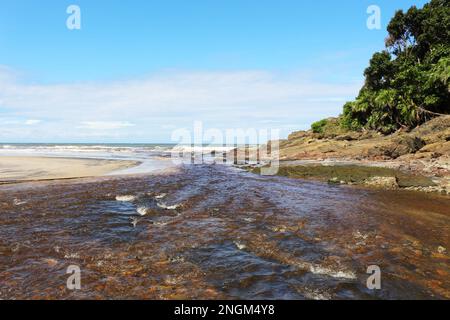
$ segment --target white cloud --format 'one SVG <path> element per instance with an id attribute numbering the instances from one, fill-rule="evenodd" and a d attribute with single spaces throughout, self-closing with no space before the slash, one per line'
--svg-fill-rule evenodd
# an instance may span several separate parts
<path id="1" fill-rule="evenodd" d="M 34 125 L 38 124 L 42 122 L 42 120 L 32 119 L 27 120 L 25 121 L 25 125 Z"/>
<path id="2" fill-rule="evenodd" d="M 140 80 L 66 84 L 27 84 L 19 81 L 15 73 L 8 68 L 0 66 L 0 117 L 30 119 L 26 121 L 28 125 L 37 124 L 34 119 L 42 119 L 41 125 L 33 127 L 33 135 L 38 139 L 57 136 L 69 140 L 107 136 L 132 140 L 138 138 L 147 141 L 168 141 L 174 128 L 191 127 L 194 120 L 201 120 L 208 126 L 231 128 L 254 126 L 280 128 L 294 123 L 304 124 L 326 117 L 338 114 L 342 108 L 343 101 L 354 98 L 362 83 L 356 82 L 337 84 L 324 78 L 319 80 L 300 74 L 279 74 L 263 71 L 205 72 L 169 72 L 158 74 Z M 24 137 L 26 131 L 21 130 L 20 124 L 16 124 L 16 138 Z M 6 128 L 0 128 L 0 140 L 5 136 Z M 112 130 L 121 129 L 113 135 Z"/>
<path id="3" fill-rule="evenodd" d="M 80 124 L 82 125 L 77 128 L 82 128 L 92 130 L 108 130 L 121 129 L 135 126 L 135 125 L 129 122 L 117 121 L 85 121 Z"/>

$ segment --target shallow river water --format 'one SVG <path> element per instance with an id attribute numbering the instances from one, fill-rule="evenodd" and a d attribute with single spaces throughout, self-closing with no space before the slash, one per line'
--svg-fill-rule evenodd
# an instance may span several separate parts
<path id="1" fill-rule="evenodd" d="M 263 177 L 223 166 L 204 165 L 185 167 L 171 174 L 72 180 L 0 186 L 0 299 L 24 298 L 29 299 L 233 299 L 441 299 L 450 298 L 450 198 L 409 192 L 380 191 L 330 185 L 323 183 L 277 177 Z M 66 284 L 69 275 L 65 273 L 70 265 L 80 266 L 81 274 L 81 290 L 68 290 Z M 379 266 L 381 271 L 381 290 L 367 289 L 367 268 L 372 265 Z"/>

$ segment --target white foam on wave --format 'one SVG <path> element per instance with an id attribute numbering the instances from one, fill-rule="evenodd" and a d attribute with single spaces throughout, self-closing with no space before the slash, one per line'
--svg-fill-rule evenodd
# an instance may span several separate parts
<path id="1" fill-rule="evenodd" d="M 332 299 L 332 295 L 329 293 L 325 291 L 322 291 L 318 289 L 309 288 L 305 288 L 302 290 L 304 295 L 307 299 L 314 300 L 330 300 Z"/>
<path id="2" fill-rule="evenodd" d="M 13 204 L 16 206 L 19 206 L 27 203 L 28 202 L 24 200 L 20 200 L 16 198 L 13 200 Z"/>
<path id="3" fill-rule="evenodd" d="M 319 265 L 311 265 L 309 269 L 311 273 L 322 275 L 330 276 L 334 278 L 344 279 L 348 279 L 352 280 L 356 279 L 356 276 L 354 272 L 346 270 L 334 270 L 330 268 L 326 267 L 323 267 Z"/>
<path id="4" fill-rule="evenodd" d="M 130 219 L 131 221 L 132 226 L 133 226 L 135 229 L 139 221 L 138 218 L 134 218 L 134 217 Z"/>
<path id="5" fill-rule="evenodd" d="M 290 264 L 302 270 L 311 272 L 312 273 L 318 275 L 322 275 L 331 277 L 339 279 L 344 279 L 353 280 L 357 278 L 355 273 L 353 271 L 340 269 L 340 270 L 333 269 L 329 267 L 324 267 L 320 265 L 314 264 L 307 262 L 303 262 L 297 261 L 293 263 Z"/>
<path id="6" fill-rule="evenodd" d="M 241 242 L 237 241 L 234 242 L 235 245 L 239 250 L 243 250 L 247 248 L 247 246 Z"/>
<path id="7" fill-rule="evenodd" d="M 165 193 L 161 193 L 163 194 L 160 194 L 156 196 L 155 197 L 156 200 L 160 200 L 166 197 L 168 195 Z"/>
<path id="8" fill-rule="evenodd" d="M 200 154 L 207 154 L 213 152 L 219 153 L 222 152 L 229 152 L 237 148 L 234 146 L 195 146 L 183 145 L 179 145 L 174 147 L 170 150 L 173 152 L 192 152 Z"/>
<path id="9" fill-rule="evenodd" d="M 136 196 L 132 195 L 120 195 L 119 197 L 119 195 L 115 197 L 116 201 L 123 202 L 132 202 L 136 200 Z"/>
<path id="10" fill-rule="evenodd" d="M 65 259 L 80 259 L 80 257 L 79 253 L 75 252 L 71 253 L 66 253 L 64 256 Z"/>
<path id="11" fill-rule="evenodd" d="M 183 205 L 181 204 L 177 204 L 169 206 L 163 203 L 157 203 L 157 206 L 162 209 L 169 210 L 175 210 L 181 207 Z"/>
<path id="12" fill-rule="evenodd" d="M 114 153 L 112 152 L 123 153 L 135 153 L 158 152 L 169 153 L 174 146 L 143 145 L 139 146 L 127 145 L 70 145 L 57 144 L 55 145 L 35 144 L 27 144 L 9 145 L 5 145 L 0 145 L 0 150 L 15 152 L 45 152 L 49 153 L 70 152 L 84 152 L 88 153 L 103 152 Z"/>
<path id="13" fill-rule="evenodd" d="M 142 216 L 144 216 L 148 214 L 149 210 L 149 208 L 142 206 L 141 206 L 136 209 L 137 213 L 141 215 Z"/>

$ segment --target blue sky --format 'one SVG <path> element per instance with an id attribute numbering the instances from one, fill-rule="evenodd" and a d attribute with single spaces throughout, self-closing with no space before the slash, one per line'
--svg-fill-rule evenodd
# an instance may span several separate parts
<path id="1" fill-rule="evenodd" d="M 339 114 L 343 103 L 356 95 L 363 80 L 362 74 L 372 53 L 383 48 L 386 25 L 396 9 L 423 5 L 425 1 L 400 0 L 392 1 L 270 0 L 176 0 L 154 1 L 82 0 L 62 1 L 0 0 L 0 141 L 9 142 L 170 142 L 172 130 L 192 127 L 194 121 L 203 121 L 206 128 L 278 128 L 284 136 L 294 130 L 307 128 L 312 121 Z M 68 30 L 66 26 L 66 9 L 71 3 L 81 7 L 81 30 Z M 382 30 L 370 30 L 366 27 L 367 7 L 373 3 L 381 8 Z"/>

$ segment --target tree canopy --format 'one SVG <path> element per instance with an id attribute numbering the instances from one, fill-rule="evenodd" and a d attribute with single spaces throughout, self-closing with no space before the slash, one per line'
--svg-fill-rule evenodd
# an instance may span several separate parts
<path id="1" fill-rule="evenodd" d="M 432 0 L 421 9 L 413 6 L 406 12 L 398 10 L 387 27 L 388 34 L 385 50 L 374 54 L 365 72 L 365 83 L 356 100 L 346 103 L 339 121 L 343 127 L 354 130 L 365 128 L 379 131 L 385 133 L 390 133 L 402 127 L 414 127 L 440 114 L 450 114 L 450 0 Z"/>

